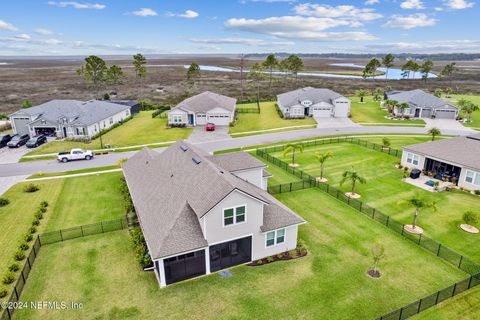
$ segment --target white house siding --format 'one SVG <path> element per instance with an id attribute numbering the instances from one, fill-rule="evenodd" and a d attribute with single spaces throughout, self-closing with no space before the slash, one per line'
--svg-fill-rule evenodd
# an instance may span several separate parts
<path id="1" fill-rule="evenodd" d="M 242 179 L 260 188 L 263 188 L 263 168 L 255 168 L 251 169 L 232 172 L 233 174 Z"/>
<path id="2" fill-rule="evenodd" d="M 425 156 L 421 155 L 420 155 L 406 150 L 402 152 L 401 165 L 410 169 L 418 169 L 423 170 L 425 162 Z M 407 163 L 408 153 L 412 153 L 413 154 L 418 155 L 419 159 L 418 164 L 416 165 L 412 163 Z"/>
<path id="3" fill-rule="evenodd" d="M 297 245 L 297 241 L 298 225 L 294 225 L 285 228 L 285 241 L 280 244 L 266 247 L 266 233 L 258 233 L 253 235 L 252 242 L 252 260 L 256 260 L 281 253 L 287 251 L 295 249 Z"/>
<path id="4" fill-rule="evenodd" d="M 334 117 L 342 117 L 344 118 L 349 116 L 350 110 L 350 100 L 346 98 L 342 97 L 338 98 L 333 101 L 334 107 Z"/>
<path id="5" fill-rule="evenodd" d="M 480 186 L 473 183 L 470 183 L 465 180 L 466 178 L 467 170 L 470 171 L 474 172 L 474 174 L 479 175 L 480 175 L 480 171 L 466 168 L 462 167 L 459 179 L 458 184 L 459 187 L 463 187 L 469 190 L 480 190 Z"/>
<path id="6" fill-rule="evenodd" d="M 173 120 L 174 116 L 180 116 L 181 118 L 181 122 L 179 123 L 183 123 L 187 124 L 188 120 L 187 114 L 185 111 L 181 110 L 176 110 L 174 109 L 168 113 L 168 122 L 169 124 L 173 124 L 174 123 Z"/>

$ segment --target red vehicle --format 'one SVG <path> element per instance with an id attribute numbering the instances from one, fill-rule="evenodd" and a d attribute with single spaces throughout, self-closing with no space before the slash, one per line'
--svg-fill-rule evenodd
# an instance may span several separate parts
<path id="1" fill-rule="evenodd" d="M 206 127 L 206 131 L 215 131 L 215 124 L 213 123 L 207 123 Z"/>

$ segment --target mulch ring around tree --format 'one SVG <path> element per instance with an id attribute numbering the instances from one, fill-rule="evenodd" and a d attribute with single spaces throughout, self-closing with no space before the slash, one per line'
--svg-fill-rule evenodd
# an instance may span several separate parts
<path id="1" fill-rule="evenodd" d="M 379 278 L 381 277 L 381 273 L 377 270 L 374 270 L 372 269 L 367 272 L 367 273 L 370 277 L 375 278 Z"/>
<path id="2" fill-rule="evenodd" d="M 278 261 L 290 260 L 300 258 L 305 256 L 308 254 L 307 250 L 301 250 L 303 251 L 295 250 L 295 253 L 293 254 L 289 251 L 285 252 L 265 258 L 257 260 L 254 261 L 246 265 L 251 266 L 260 266 Z"/>

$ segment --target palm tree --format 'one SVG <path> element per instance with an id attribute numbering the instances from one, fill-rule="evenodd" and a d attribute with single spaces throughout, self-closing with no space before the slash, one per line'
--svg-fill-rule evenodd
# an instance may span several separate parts
<path id="1" fill-rule="evenodd" d="M 408 200 L 408 203 L 414 207 L 415 207 L 415 211 L 413 219 L 412 228 L 413 229 L 417 228 L 416 227 L 416 223 L 421 209 L 426 208 L 430 208 L 434 211 L 436 211 L 437 207 L 435 202 L 429 202 L 422 198 L 418 195 L 414 196 Z"/>
<path id="2" fill-rule="evenodd" d="M 402 103 L 396 106 L 396 107 L 399 111 L 400 109 L 401 115 L 402 120 L 404 118 L 404 114 L 405 110 L 410 108 L 410 107 L 408 103 Z"/>
<path id="3" fill-rule="evenodd" d="M 441 131 L 437 128 L 434 127 L 432 128 L 428 131 L 428 134 L 432 136 L 432 141 L 434 141 L 436 137 L 436 136 L 441 134 Z"/>
<path id="4" fill-rule="evenodd" d="M 352 196 L 356 194 L 355 189 L 357 181 L 362 184 L 366 184 L 366 179 L 358 174 L 358 172 L 352 167 L 353 168 L 342 173 L 342 179 L 339 185 L 343 185 L 347 180 L 351 181 L 352 185 L 351 194 Z"/>
<path id="5" fill-rule="evenodd" d="M 434 90 L 434 96 L 439 97 L 437 98 L 441 98 L 443 92 L 442 89 L 438 88 Z"/>
<path id="6" fill-rule="evenodd" d="M 387 109 L 389 113 L 393 113 L 394 109 L 398 104 L 398 102 L 394 100 L 388 99 L 384 102 L 384 105 Z"/>
<path id="7" fill-rule="evenodd" d="M 333 157 L 333 153 L 329 152 L 324 153 L 316 152 L 315 155 L 316 158 L 320 164 L 320 181 L 327 181 L 326 180 L 326 179 L 324 180 L 323 175 L 324 169 L 324 165 L 325 161 L 332 157 Z"/>
<path id="8" fill-rule="evenodd" d="M 368 95 L 368 92 L 364 89 L 360 89 L 356 91 L 356 95 L 360 98 L 360 103 L 363 103 L 364 101 L 364 97 Z"/>
<path id="9" fill-rule="evenodd" d="M 451 87 L 447 87 L 445 90 L 445 94 L 447 98 L 450 98 L 453 93 L 453 89 Z"/>
<path id="10" fill-rule="evenodd" d="M 287 154 L 292 153 L 292 161 L 290 165 L 291 166 L 297 166 L 297 164 L 295 164 L 295 155 L 297 150 L 301 153 L 303 153 L 304 149 L 304 145 L 300 143 L 296 144 L 290 143 L 286 145 L 283 154 L 283 155 L 285 158 Z"/>
<path id="11" fill-rule="evenodd" d="M 467 115 L 468 122 L 471 122 L 471 117 L 473 112 L 477 111 L 479 109 L 478 105 L 477 105 L 470 101 L 462 98 L 458 102 L 458 104 L 461 108 L 462 112 L 466 115 Z"/>
<path id="12" fill-rule="evenodd" d="M 375 88 L 377 89 L 373 90 L 372 95 L 373 93 L 373 100 L 379 102 L 382 100 L 383 96 L 383 91 L 379 88 Z"/>

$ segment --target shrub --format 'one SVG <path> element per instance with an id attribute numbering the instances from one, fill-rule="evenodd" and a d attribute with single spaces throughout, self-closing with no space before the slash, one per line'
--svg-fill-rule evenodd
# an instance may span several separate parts
<path id="1" fill-rule="evenodd" d="M 135 212 L 135 208 L 134 208 L 132 199 L 131 198 L 129 190 L 124 177 L 122 177 L 121 180 L 120 192 L 122 193 L 124 201 L 124 207 L 127 213 L 134 212 Z"/>
<path id="2" fill-rule="evenodd" d="M 0 298 L 3 298 L 7 296 L 8 292 L 7 290 L 2 288 L 1 290 L 0 288 Z"/>
<path id="3" fill-rule="evenodd" d="M 475 213 L 471 211 L 466 211 L 463 215 L 462 219 L 466 224 L 474 226 L 475 225 L 478 223 L 478 214 Z"/>
<path id="4" fill-rule="evenodd" d="M 40 203 L 40 207 L 42 207 L 47 208 L 49 204 L 48 203 L 47 201 L 43 201 Z"/>
<path id="5" fill-rule="evenodd" d="M 480 190 L 476 190 L 473 192 L 477 195 L 480 195 Z"/>
<path id="6" fill-rule="evenodd" d="M 8 199 L 1 197 L 0 198 L 0 207 L 3 207 L 9 204 L 10 203 Z"/>
<path id="7" fill-rule="evenodd" d="M 149 256 L 147 247 L 145 241 L 144 236 L 140 228 L 136 227 L 130 230 L 130 234 L 132 241 L 133 246 L 136 253 L 136 258 L 140 265 L 144 268 L 148 266 L 152 263 L 150 256 Z"/>
<path id="8" fill-rule="evenodd" d="M 282 259 L 283 258 L 283 254 L 278 254 L 276 255 L 277 259 Z"/>
<path id="9" fill-rule="evenodd" d="M 20 243 L 19 249 L 25 251 L 29 249 L 29 245 L 26 243 L 22 243 L 21 245 Z"/>
<path id="10" fill-rule="evenodd" d="M 46 207 L 42 207 L 40 206 L 37 210 L 42 213 L 44 213 L 48 210 L 47 209 Z"/>
<path id="11" fill-rule="evenodd" d="M 15 279 L 15 275 L 13 273 L 9 272 L 5 274 L 2 280 L 3 283 L 5 284 L 9 284 L 13 283 Z"/>
<path id="12" fill-rule="evenodd" d="M 269 263 L 274 261 L 273 257 L 269 256 L 266 258 L 267 262 L 269 262 Z"/>
<path id="13" fill-rule="evenodd" d="M 32 222 L 32 226 L 38 226 L 40 224 L 40 220 L 37 218 L 35 218 Z"/>
<path id="14" fill-rule="evenodd" d="M 400 163 L 398 166 L 399 169 L 403 169 L 403 167 Z"/>
<path id="15" fill-rule="evenodd" d="M 19 264 L 15 263 L 11 264 L 9 267 L 9 271 L 14 272 L 18 271 L 20 268 Z"/>
<path id="16" fill-rule="evenodd" d="M 25 253 L 22 251 L 17 251 L 14 256 L 15 260 L 17 261 L 21 261 L 25 259 Z"/>
<path id="17" fill-rule="evenodd" d="M 258 259 L 260 260 L 256 260 L 258 261 L 256 262 L 258 265 L 262 265 L 263 264 L 263 260 L 262 259 Z"/>
<path id="18" fill-rule="evenodd" d="M 35 214 L 35 218 L 39 220 L 43 219 L 43 213 L 39 211 L 38 210 Z"/>
<path id="19" fill-rule="evenodd" d="M 288 255 L 292 257 L 296 256 L 296 252 L 297 254 L 296 250 L 290 250 L 289 252 L 288 250 Z"/>
<path id="20" fill-rule="evenodd" d="M 39 186 L 32 183 L 31 183 L 27 185 L 26 185 L 23 190 L 24 192 L 28 193 L 32 193 L 38 191 L 40 189 Z"/>
<path id="21" fill-rule="evenodd" d="M 33 239 L 33 235 L 29 233 L 30 234 L 25 235 L 24 240 L 27 242 L 31 242 Z"/>
<path id="22" fill-rule="evenodd" d="M 32 226 L 29 230 L 30 233 L 33 234 L 37 232 L 37 228 L 34 226 Z"/>
<path id="23" fill-rule="evenodd" d="M 173 128 L 182 128 L 186 127 L 186 124 L 184 123 L 174 123 L 170 124 L 170 127 Z"/>

